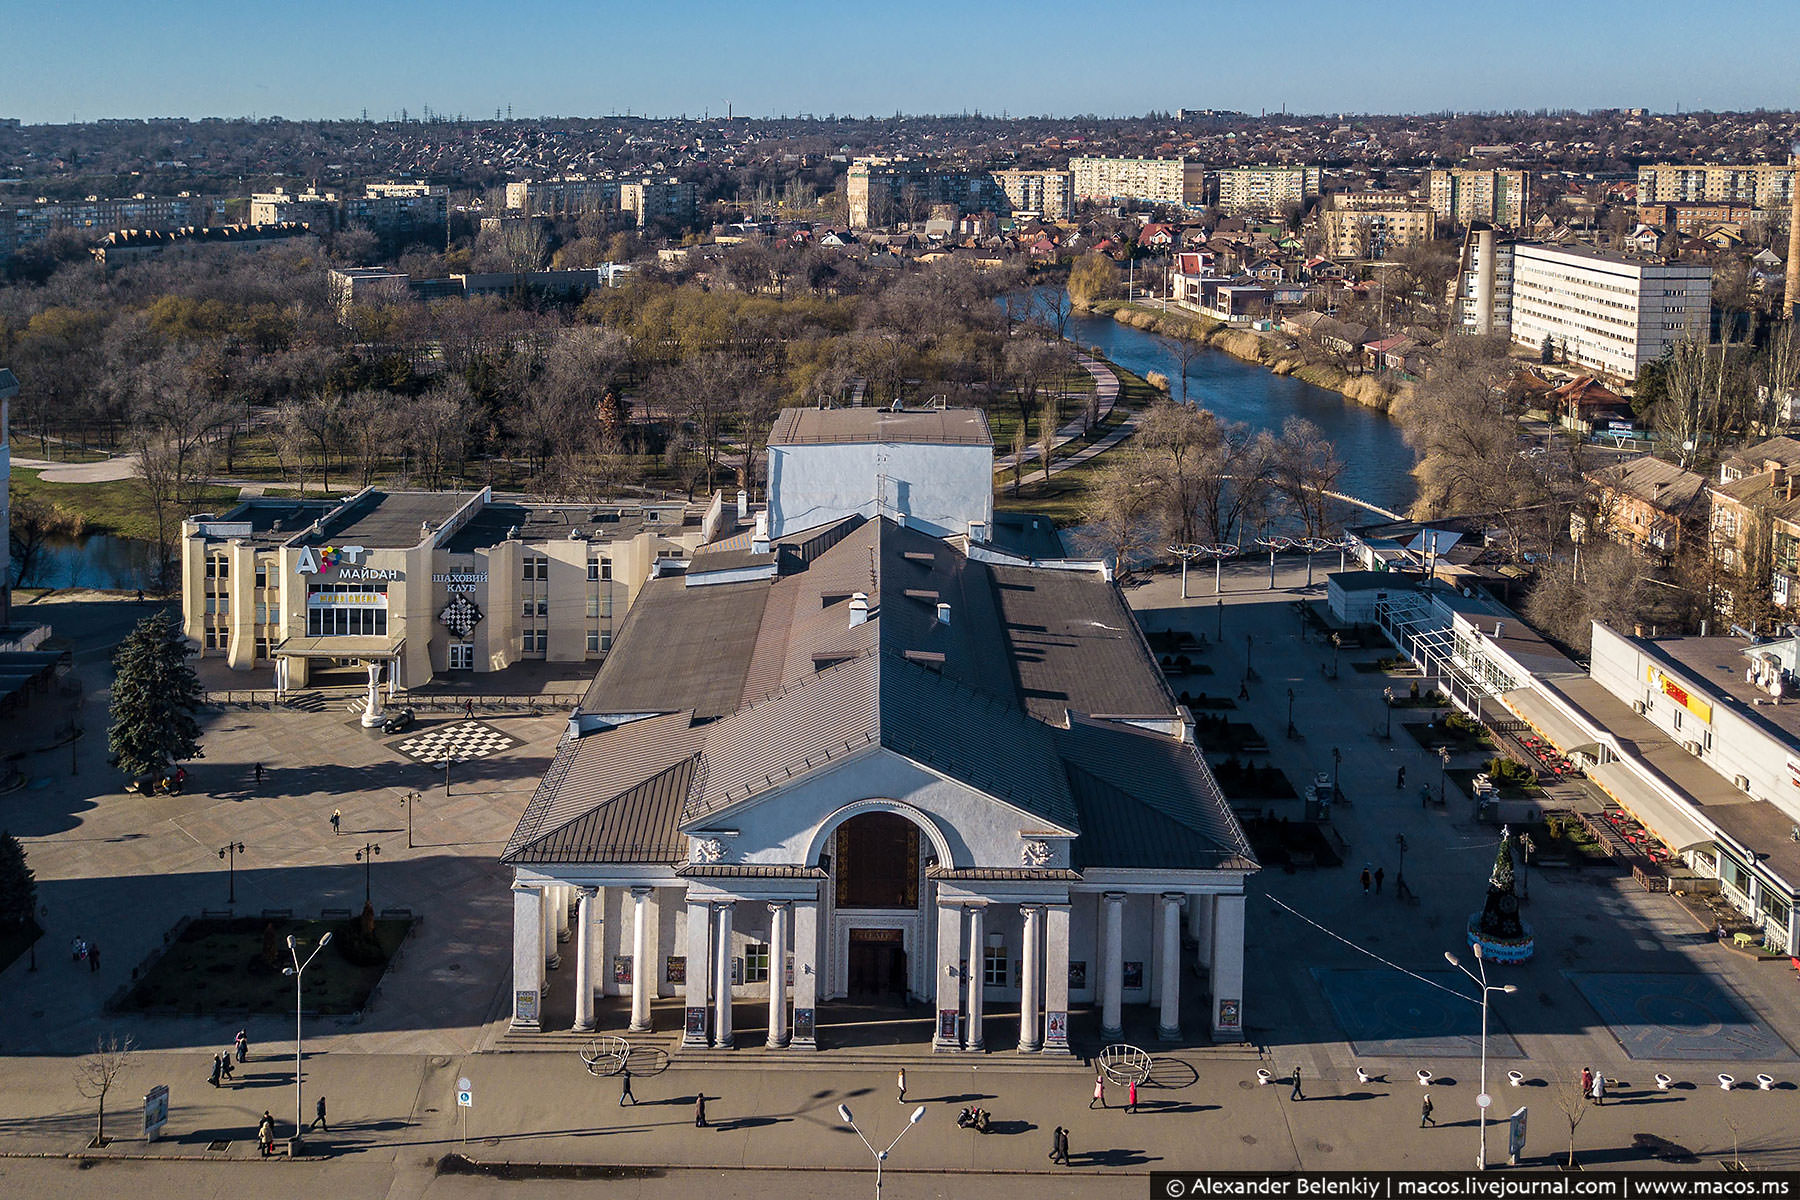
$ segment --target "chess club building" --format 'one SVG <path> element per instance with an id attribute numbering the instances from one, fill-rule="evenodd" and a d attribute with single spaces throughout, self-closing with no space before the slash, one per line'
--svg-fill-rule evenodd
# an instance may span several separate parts
<path id="1" fill-rule="evenodd" d="M 1194 740 L 1192 717 L 1171 693 L 1107 565 L 1021 547 L 992 514 L 992 441 L 979 411 L 787 410 L 772 435 L 768 520 L 697 549 L 684 566 L 645 582 L 503 853 L 514 898 L 511 1030 L 680 1031 L 683 1048 L 721 1050 L 750 1040 L 786 1052 L 836 1045 L 839 1024 L 879 1011 L 931 1013 L 916 1038 L 938 1053 L 1068 1054 L 1071 1040 L 1120 1039 L 1129 1006 L 1147 1006 L 1163 1040 L 1243 1040 L 1245 884 L 1255 857 Z"/>
<path id="2" fill-rule="evenodd" d="M 272 672 L 277 688 L 367 681 L 367 663 L 381 662 L 390 689 L 419 686 L 444 673 L 498 671 L 523 660 L 579 661 L 603 657 L 627 608 L 652 574 L 748 517 L 743 498 L 729 511 L 721 493 L 706 507 L 678 501 L 588 504 L 533 504 L 496 500 L 487 489 L 470 493 L 385 491 L 371 487 L 341 501 L 250 499 L 222 515 L 201 514 L 183 523 L 182 592 L 185 633 L 207 657 L 223 657 L 232 669 Z"/>

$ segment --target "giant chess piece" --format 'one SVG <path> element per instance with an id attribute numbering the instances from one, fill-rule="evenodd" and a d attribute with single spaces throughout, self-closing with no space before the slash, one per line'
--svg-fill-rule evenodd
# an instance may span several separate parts
<path id="1" fill-rule="evenodd" d="M 380 685 L 383 667 L 380 661 L 372 661 L 366 664 L 369 674 L 367 705 L 361 719 L 361 725 L 365 728 L 374 728 L 380 725 L 385 718 L 381 703 Z"/>

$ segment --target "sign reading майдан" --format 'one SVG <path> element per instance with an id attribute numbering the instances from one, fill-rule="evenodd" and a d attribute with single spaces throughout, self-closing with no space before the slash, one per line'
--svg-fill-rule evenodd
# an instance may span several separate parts
<path id="1" fill-rule="evenodd" d="M 301 574 L 322 574 L 336 570 L 341 580 L 383 580 L 404 581 L 404 572 L 398 569 L 383 569 L 357 566 L 367 552 L 365 547 L 357 545 L 350 546 L 300 547 L 296 561 L 296 571 Z"/>

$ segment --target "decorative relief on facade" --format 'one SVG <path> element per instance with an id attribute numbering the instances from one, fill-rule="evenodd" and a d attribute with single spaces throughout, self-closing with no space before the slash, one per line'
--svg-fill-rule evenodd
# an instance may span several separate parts
<path id="1" fill-rule="evenodd" d="M 1021 849 L 1021 861 L 1024 866 L 1035 868 L 1040 868 L 1048 865 L 1052 857 L 1051 849 L 1046 841 L 1038 840 L 1032 840 L 1024 843 Z"/>
<path id="2" fill-rule="evenodd" d="M 708 838 L 696 842 L 694 849 L 694 861 L 698 863 L 715 864 L 721 861 L 725 854 L 725 848 L 723 842 L 717 838 Z"/>

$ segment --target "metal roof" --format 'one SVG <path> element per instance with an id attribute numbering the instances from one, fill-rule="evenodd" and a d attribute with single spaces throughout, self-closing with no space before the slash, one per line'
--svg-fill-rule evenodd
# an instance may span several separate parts
<path id="1" fill-rule="evenodd" d="M 401 549 L 415 547 L 432 534 L 422 526 L 428 521 L 435 531 L 476 497 L 477 493 L 392 492 L 370 489 L 355 497 L 322 522 L 322 532 L 315 534 L 306 531 L 293 542 L 297 545 L 323 545 L 331 543 L 358 543 L 375 549 Z"/>
<path id="2" fill-rule="evenodd" d="M 905 443 L 993 446 L 985 414 L 980 409 L 949 409 L 899 410 L 863 407 L 834 409 L 792 408 L 781 410 L 768 438 L 768 445 Z"/>

